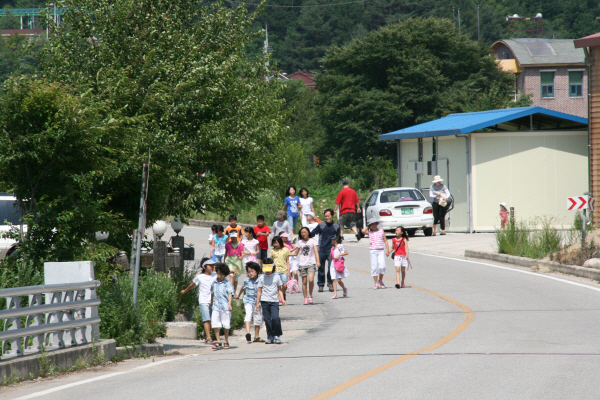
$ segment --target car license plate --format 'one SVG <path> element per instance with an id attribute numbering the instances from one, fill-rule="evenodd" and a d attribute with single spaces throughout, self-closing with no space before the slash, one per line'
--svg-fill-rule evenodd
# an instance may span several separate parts
<path id="1" fill-rule="evenodd" d="M 401 210 L 401 214 L 404 215 L 410 215 L 414 214 L 413 209 L 414 208 L 404 208 Z"/>

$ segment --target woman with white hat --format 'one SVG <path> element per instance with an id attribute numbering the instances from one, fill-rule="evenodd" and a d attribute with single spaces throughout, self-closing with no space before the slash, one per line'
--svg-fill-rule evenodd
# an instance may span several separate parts
<path id="1" fill-rule="evenodd" d="M 437 225 L 439 222 L 441 230 L 441 235 L 445 235 L 445 216 L 450 205 L 450 193 L 447 187 L 442 183 L 443 179 L 438 175 L 436 175 L 433 180 L 430 188 L 429 195 L 433 200 L 432 201 L 434 221 L 433 230 L 433 236 L 437 235 L 436 234 Z"/>

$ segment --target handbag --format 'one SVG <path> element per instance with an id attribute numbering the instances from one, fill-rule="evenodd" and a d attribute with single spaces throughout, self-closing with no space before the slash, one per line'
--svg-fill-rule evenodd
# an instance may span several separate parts
<path id="1" fill-rule="evenodd" d="M 331 254 L 332 260 L 333 258 L 334 268 L 337 273 L 343 273 L 345 270 L 344 258 L 342 257 L 336 260 L 333 255 L 333 250 L 332 248 Z"/>
<path id="2" fill-rule="evenodd" d="M 286 292 L 289 294 L 296 294 L 300 292 L 300 290 L 299 285 L 297 280 L 293 278 L 293 275 L 290 275 L 290 276 L 287 283 L 287 288 Z"/>
<path id="3" fill-rule="evenodd" d="M 404 237 L 400 243 L 399 242 L 397 246 L 392 253 L 391 256 L 392 259 L 395 259 L 395 254 L 398 249 L 404 242 Z"/>

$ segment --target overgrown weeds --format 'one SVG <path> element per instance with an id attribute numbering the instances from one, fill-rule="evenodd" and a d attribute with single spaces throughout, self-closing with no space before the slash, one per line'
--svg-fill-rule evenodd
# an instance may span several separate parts
<path id="1" fill-rule="evenodd" d="M 558 228 L 554 218 L 538 217 L 529 221 L 519 220 L 513 224 L 509 224 L 505 229 L 496 229 L 496 241 L 499 253 L 531 258 L 540 259 L 550 254 L 553 254 L 574 243 L 579 236 L 576 229 L 570 230 L 562 230 Z"/>

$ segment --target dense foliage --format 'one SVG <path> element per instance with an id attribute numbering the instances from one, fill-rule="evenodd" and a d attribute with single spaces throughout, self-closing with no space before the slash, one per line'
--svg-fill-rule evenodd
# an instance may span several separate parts
<path id="1" fill-rule="evenodd" d="M 386 143 L 378 140 L 379 135 L 444 116 L 449 113 L 476 110 L 481 97 L 495 88 L 493 94 L 498 100 L 498 106 L 505 107 L 511 105 L 510 90 L 512 86 L 512 75 L 500 71 L 494 59 L 480 43 L 458 34 L 449 20 L 434 18 L 415 18 L 388 25 L 344 46 L 330 48 L 323 61 L 324 73 L 317 76 L 321 120 L 326 130 L 325 140 L 321 150 L 325 155 L 337 155 L 353 159 L 361 159 L 385 155 Z"/>
<path id="2" fill-rule="evenodd" d="M 498 40 L 513 37 L 531 37 L 532 33 L 526 31 L 534 28 L 534 23 L 521 21 L 513 26 L 506 21 L 506 16 L 516 14 L 526 17 L 532 17 L 539 13 L 543 14 L 543 38 L 578 38 L 600 31 L 600 23 L 595 19 L 600 13 L 600 6 L 598 2 L 586 0 L 563 1 L 559 0 L 533 0 L 525 2 L 517 0 L 421 0 L 372 0 L 337 6 L 321 6 L 337 3 L 333 1 L 303 0 L 273 0 L 268 2 L 263 14 L 256 20 L 255 29 L 263 28 L 268 25 L 269 43 L 273 48 L 274 56 L 280 68 L 289 73 L 294 72 L 298 69 L 319 70 L 322 65 L 321 60 L 329 47 L 342 45 L 390 23 L 417 17 L 433 17 L 449 19 L 458 31 L 458 8 L 461 16 L 461 33 L 474 40 L 479 39 L 487 46 Z M 262 40 L 256 40 L 255 49 L 262 47 Z M 479 5 L 479 35 L 478 30 L 477 11 Z"/>
<path id="3" fill-rule="evenodd" d="M 249 31 L 254 18 L 242 8 L 232 9 L 215 5 L 202 8 L 188 1 L 136 0 L 116 3 L 108 0 L 82 0 L 63 3 L 68 9 L 59 28 L 49 21 L 50 39 L 40 54 L 40 75 L 29 78 L 17 75 L 5 82 L 0 95 L 0 128 L 7 133 L 0 140 L 0 191 L 14 193 L 18 199 L 28 225 L 24 253 L 37 261 L 77 259 L 84 251 L 83 243 L 93 239 L 93 231 L 110 231 L 109 244 L 127 250 L 131 232 L 137 226 L 142 163 L 151 157 L 147 223 L 168 215 L 187 217 L 200 210 L 221 210 L 242 199 L 248 200 L 257 195 L 255 191 L 277 179 L 280 170 L 272 168 L 275 158 L 263 156 L 275 152 L 279 161 L 285 162 L 285 155 L 276 152 L 284 126 L 278 82 L 265 79 L 264 58 L 248 59 L 246 47 L 252 37 Z"/>

